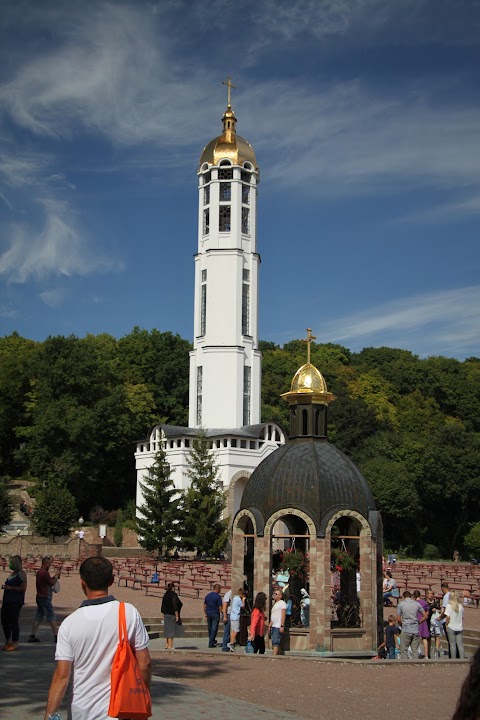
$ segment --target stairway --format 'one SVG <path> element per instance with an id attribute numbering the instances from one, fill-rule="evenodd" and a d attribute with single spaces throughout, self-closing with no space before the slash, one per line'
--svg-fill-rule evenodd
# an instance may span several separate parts
<path id="1" fill-rule="evenodd" d="M 199 618 L 182 618 L 182 622 L 185 632 L 184 638 L 207 638 L 208 636 L 207 625 L 205 619 Z M 155 617 L 142 618 L 146 628 L 150 639 L 155 639 L 163 636 L 163 618 Z"/>

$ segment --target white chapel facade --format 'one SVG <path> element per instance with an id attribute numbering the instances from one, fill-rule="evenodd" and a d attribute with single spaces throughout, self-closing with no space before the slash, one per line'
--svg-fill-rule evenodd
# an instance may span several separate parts
<path id="1" fill-rule="evenodd" d="M 219 470 L 218 479 L 228 494 L 226 514 L 233 518 L 239 507 L 245 485 L 252 472 L 263 459 L 286 441 L 282 429 L 276 423 L 261 423 L 261 353 L 258 348 L 258 281 L 260 257 L 257 251 L 257 189 L 259 181 L 259 170 L 252 145 L 236 134 L 236 118 L 230 102 L 231 83 L 228 78 L 228 103 L 222 119 L 224 131 L 206 146 L 201 155 L 198 171 L 198 247 L 195 257 L 193 349 L 190 354 L 189 397 L 189 428 L 166 425 L 155 426 L 146 440 L 137 443 L 136 460 L 137 482 L 137 505 L 141 507 L 143 500 L 140 482 L 144 483 L 157 451 L 163 444 L 176 488 L 185 489 L 190 485 L 187 473 L 189 451 L 198 428 L 203 428 L 211 440 Z"/>

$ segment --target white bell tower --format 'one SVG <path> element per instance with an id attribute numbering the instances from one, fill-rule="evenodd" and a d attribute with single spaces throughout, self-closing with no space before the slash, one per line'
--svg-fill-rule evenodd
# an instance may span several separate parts
<path id="1" fill-rule="evenodd" d="M 253 147 L 236 133 L 236 118 L 230 102 L 230 91 L 233 86 L 229 78 L 225 83 L 228 89 L 227 108 L 223 115 L 223 133 L 208 144 L 201 155 L 198 173 L 199 181 L 198 251 L 195 257 L 194 346 L 190 354 L 189 427 L 236 428 L 260 423 L 261 383 L 261 354 L 258 348 L 258 274 L 260 259 L 256 249 L 256 218 L 259 172 Z"/>

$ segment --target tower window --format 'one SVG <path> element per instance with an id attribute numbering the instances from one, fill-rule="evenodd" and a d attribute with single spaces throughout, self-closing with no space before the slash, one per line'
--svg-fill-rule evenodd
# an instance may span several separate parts
<path id="1" fill-rule="evenodd" d="M 200 330 L 200 335 L 205 335 L 206 329 L 206 308 L 207 292 L 207 288 L 206 284 L 202 284 L 201 289 L 201 307 Z"/>
<path id="2" fill-rule="evenodd" d="M 204 205 L 208 205 L 210 202 L 210 185 L 209 185 L 205 187 L 203 192 L 204 194 Z"/>
<path id="3" fill-rule="evenodd" d="M 201 271 L 201 276 L 202 282 L 206 282 L 207 278 L 207 270 L 205 269 Z"/>
<path id="4" fill-rule="evenodd" d="M 250 270 L 246 269 L 243 269 L 243 281 L 245 282 L 249 282 L 250 280 Z"/>
<path id="5" fill-rule="evenodd" d="M 231 184 L 228 182 L 221 182 L 220 185 L 220 201 L 230 201 L 231 199 Z"/>
<path id="6" fill-rule="evenodd" d="M 203 234 L 204 236 L 209 234 L 209 218 L 210 212 L 209 214 L 209 209 L 205 210 L 204 209 L 203 220 Z"/>
<path id="7" fill-rule="evenodd" d="M 308 417 L 307 410 L 303 409 L 305 410 L 302 410 L 302 435 L 307 435 L 308 433 Z"/>
<path id="8" fill-rule="evenodd" d="M 251 173 L 250 173 L 243 170 L 241 172 L 241 178 L 242 182 L 249 183 L 251 183 Z"/>
<path id="9" fill-rule="evenodd" d="M 220 168 L 218 172 L 218 176 L 219 180 L 232 180 L 233 178 L 233 169 L 230 167 L 226 168 Z"/>
<path id="10" fill-rule="evenodd" d="M 197 368 L 197 426 L 201 426 L 202 422 L 202 398 L 203 376 L 203 367 L 201 366 Z"/>
<path id="11" fill-rule="evenodd" d="M 250 335 L 249 317 L 250 293 L 250 287 L 248 283 L 243 283 L 242 288 L 242 335 Z"/>
<path id="12" fill-rule="evenodd" d="M 247 208 L 242 207 L 242 227 L 241 229 L 242 233 L 247 234 L 249 233 L 249 209 Z"/>
<path id="13" fill-rule="evenodd" d="M 242 185 L 242 203 L 247 205 L 250 204 L 250 187 L 247 185 Z"/>
<path id="14" fill-rule="evenodd" d="M 251 367 L 247 366 L 244 366 L 244 376 L 243 399 L 243 425 L 250 425 L 250 408 L 251 386 Z"/>
<path id="15" fill-rule="evenodd" d="M 219 232 L 230 232 L 231 228 L 231 210 L 230 205 L 221 205 L 219 208 Z"/>
<path id="16" fill-rule="evenodd" d="M 211 181 L 211 174 L 212 173 L 208 172 L 203 175 L 203 185 L 205 185 Z"/>

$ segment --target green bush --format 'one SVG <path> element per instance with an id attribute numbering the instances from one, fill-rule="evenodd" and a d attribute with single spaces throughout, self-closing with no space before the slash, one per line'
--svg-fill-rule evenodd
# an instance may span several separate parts
<path id="1" fill-rule="evenodd" d="M 424 548 L 423 554 L 425 559 L 430 560 L 437 560 L 441 558 L 441 555 L 436 545 L 430 544 L 426 544 Z"/>
<path id="2" fill-rule="evenodd" d="M 464 539 L 464 543 L 467 548 L 471 554 L 475 557 L 480 557 L 480 522 L 475 524 L 474 524 L 466 535 Z"/>

